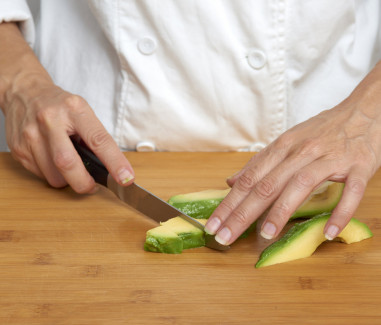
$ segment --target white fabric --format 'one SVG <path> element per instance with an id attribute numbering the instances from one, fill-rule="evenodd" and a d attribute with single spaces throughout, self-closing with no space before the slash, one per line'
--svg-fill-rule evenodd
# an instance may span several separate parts
<path id="1" fill-rule="evenodd" d="M 33 22 L 33 18 L 29 10 L 28 5 L 25 0 L 0 0 L 0 23 L 5 22 L 10 22 L 15 21 L 20 22 L 19 26 L 24 36 L 26 41 L 31 45 L 35 42 L 35 32 Z"/>
<path id="2" fill-rule="evenodd" d="M 134 150 L 140 145 L 153 150 L 251 150 L 269 143 L 290 127 L 336 105 L 349 95 L 354 88 L 381 57 L 380 34 L 381 2 L 377 0 L 218 0 L 183 0 L 126 0 L 122 1 L 100 0 L 79 1 L 75 0 L 30 0 L 29 4 L 36 24 L 34 48 L 41 61 L 58 85 L 85 98 L 93 108 L 98 116 L 123 149 Z M 31 22 L 30 15 L 22 1 L 0 0 L 0 19 L 14 20 Z M 31 23 L 22 25 L 22 31 L 30 42 L 34 33 Z"/>

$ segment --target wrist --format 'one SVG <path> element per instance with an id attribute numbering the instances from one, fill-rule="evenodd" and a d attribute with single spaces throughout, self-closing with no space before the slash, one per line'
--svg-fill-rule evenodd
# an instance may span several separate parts
<path id="1" fill-rule="evenodd" d="M 41 65 L 31 48 L 25 41 L 15 23 L 1 23 L 0 26 L 0 55 L 0 106 L 5 114 L 13 100 L 23 94 L 26 100 L 42 85 L 48 83 L 52 84 L 52 81 L 45 69 Z M 36 87 L 37 83 L 40 86 Z"/>
<path id="2" fill-rule="evenodd" d="M 361 113 L 371 119 L 377 119 L 381 118 L 381 60 L 376 65 L 371 71 L 361 82 L 354 90 L 348 99 L 354 103 L 361 112 Z"/>

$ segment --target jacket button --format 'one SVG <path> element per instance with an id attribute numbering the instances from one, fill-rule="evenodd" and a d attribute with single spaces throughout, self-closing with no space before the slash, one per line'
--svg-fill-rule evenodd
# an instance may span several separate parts
<path id="1" fill-rule="evenodd" d="M 252 49 L 247 56 L 247 60 L 249 65 L 254 69 L 260 69 L 264 67 L 267 61 L 267 58 L 264 52 L 260 50 L 256 49 Z"/>
<path id="2" fill-rule="evenodd" d="M 146 141 L 141 141 L 143 142 L 139 142 L 136 146 L 136 151 L 139 152 L 150 152 L 155 151 L 155 146 L 152 142 Z"/>
<path id="3" fill-rule="evenodd" d="M 147 37 L 143 37 L 145 38 L 140 39 L 137 44 L 137 47 L 140 53 L 141 53 L 144 55 L 150 55 L 154 53 L 156 49 L 157 45 L 156 41 L 154 39 Z"/>

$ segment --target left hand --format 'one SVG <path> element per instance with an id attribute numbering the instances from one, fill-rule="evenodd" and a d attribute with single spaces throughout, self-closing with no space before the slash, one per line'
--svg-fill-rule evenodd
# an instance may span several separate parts
<path id="1" fill-rule="evenodd" d="M 272 143 L 253 157 L 240 172 L 228 179 L 228 184 L 233 188 L 213 213 L 206 225 L 206 231 L 216 235 L 216 240 L 225 246 L 233 243 L 265 210 L 269 209 L 261 228 L 261 235 L 268 240 L 278 235 L 293 213 L 303 202 L 311 192 L 325 181 L 346 182 L 342 197 L 323 230 L 327 239 L 333 239 L 339 234 L 353 216 L 363 196 L 367 183 L 381 165 L 381 60 L 376 66 L 347 99 L 332 109 L 324 111 L 318 115 L 288 130 Z"/>

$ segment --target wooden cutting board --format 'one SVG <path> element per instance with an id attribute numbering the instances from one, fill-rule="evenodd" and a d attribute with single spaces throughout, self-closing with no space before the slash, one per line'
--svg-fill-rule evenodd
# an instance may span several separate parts
<path id="1" fill-rule="evenodd" d="M 312 257 L 305 259 L 260 269 L 253 268 L 260 253 L 269 243 L 255 233 L 249 238 L 235 243 L 231 250 L 223 253 L 204 248 L 189 250 L 180 255 L 168 255 L 145 252 L 143 246 L 146 231 L 156 224 L 133 212 L 105 188 L 94 195 L 77 195 L 69 188 L 54 190 L 14 162 L 9 153 L 0 153 L 0 324 L 108 324 L 363 324 L 381 324 L 381 172 L 377 173 L 370 183 L 356 216 L 369 225 L 374 234 L 372 239 L 350 245 L 335 242 L 322 244 Z M 176 194 L 212 188 L 226 188 L 225 178 L 240 169 L 250 157 L 250 153 L 127 153 L 135 169 L 137 182 L 164 199 Z"/>

